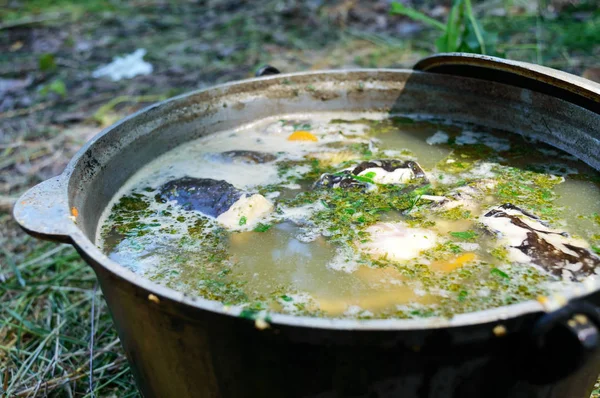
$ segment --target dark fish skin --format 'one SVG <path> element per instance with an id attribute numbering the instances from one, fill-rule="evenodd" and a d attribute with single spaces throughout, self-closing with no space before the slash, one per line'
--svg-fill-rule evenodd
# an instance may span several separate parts
<path id="1" fill-rule="evenodd" d="M 554 275 L 561 277 L 564 270 L 568 270 L 571 274 L 573 279 L 589 275 L 595 274 L 596 267 L 600 266 L 600 258 L 596 256 L 588 249 L 570 244 L 566 242 L 562 244 L 569 250 L 576 254 L 575 255 L 563 251 L 549 242 L 542 238 L 546 235 L 556 235 L 568 237 L 567 232 L 561 232 L 545 231 L 533 228 L 525 223 L 517 216 L 508 214 L 505 210 L 511 210 L 520 212 L 523 215 L 543 225 L 545 224 L 536 216 L 514 205 L 507 203 L 489 211 L 483 217 L 501 217 L 508 218 L 512 224 L 519 228 L 527 230 L 526 237 L 519 245 L 511 246 L 519 250 L 531 258 L 535 263 Z M 565 267 L 570 264 L 576 264 L 581 262 L 582 266 L 578 271 L 569 270 Z"/>
<path id="2" fill-rule="evenodd" d="M 209 216 L 216 217 L 225 212 L 244 194 L 232 185 L 225 181 L 205 178 L 184 177 L 179 179 L 170 181 L 159 187 L 159 193 L 156 198 L 163 202 L 175 201 L 186 210 L 195 210 Z"/>
<path id="3" fill-rule="evenodd" d="M 335 187 L 346 188 L 359 188 L 363 189 L 367 188 L 367 183 L 353 179 L 350 175 L 358 175 L 364 171 L 374 168 L 381 168 L 388 172 L 392 172 L 397 169 L 402 169 L 411 168 L 416 180 L 421 180 L 426 185 L 428 182 L 425 172 L 417 162 L 411 160 L 407 161 L 394 159 L 384 159 L 380 160 L 364 161 L 357 165 L 354 169 L 341 171 L 341 174 L 323 174 L 315 184 L 315 188 L 331 188 Z"/>
<path id="4" fill-rule="evenodd" d="M 406 161 L 394 159 L 383 159 L 385 160 L 363 161 L 352 170 L 352 174 L 357 175 L 366 170 L 373 168 L 381 168 L 388 172 L 392 172 L 397 169 L 402 168 L 400 169 L 410 168 L 413 172 L 416 179 L 421 179 L 426 177 L 425 173 L 418 163 L 410 160 Z"/>
<path id="5" fill-rule="evenodd" d="M 315 184 L 315 188 L 329 188 L 338 187 L 347 189 L 350 188 L 359 188 L 363 189 L 367 187 L 366 183 L 356 180 L 351 177 L 352 172 L 346 170 L 338 174 L 323 174 L 320 178 Z"/>
<path id="6" fill-rule="evenodd" d="M 276 159 L 276 156 L 270 153 L 257 151 L 243 150 L 232 150 L 230 151 L 222 152 L 221 155 L 226 158 L 242 161 L 246 163 L 257 164 L 265 163 L 273 161 Z"/>

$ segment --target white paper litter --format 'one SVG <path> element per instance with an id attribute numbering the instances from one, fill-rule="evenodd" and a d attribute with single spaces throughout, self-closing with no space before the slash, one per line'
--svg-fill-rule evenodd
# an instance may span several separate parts
<path id="1" fill-rule="evenodd" d="M 91 75 L 96 78 L 107 76 L 114 81 L 118 81 L 124 78 L 129 79 L 139 75 L 146 75 L 152 73 L 153 69 L 151 64 L 143 60 L 143 58 L 146 53 L 146 49 L 137 49 L 136 51 L 128 55 L 121 57 L 114 57 L 112 62 L 95 70 Z"/>

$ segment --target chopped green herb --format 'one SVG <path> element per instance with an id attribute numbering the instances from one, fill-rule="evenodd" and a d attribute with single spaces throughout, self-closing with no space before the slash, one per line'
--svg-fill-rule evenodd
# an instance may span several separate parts
<path id="1" fill-rule="evenodd" d="M 271 227 L 273 225 L 267 224 L 259 223 L 254 229 L 253 231 L 258 232 L 264 232 L 268 231 Z"/>
<path id="2" fill-rule="evenodd" d="M 243 216 L 242 216 L 239 221 L 239 226 L 241 226 L 245 225 L 247 221 L 247 217 Z"/>
<path id="3" fill-rule="evenodd" d="M 281 299 L 286 302 L 290 302 L 293 301 L 293 298 L 286 295 L 284 295 L 280 296 Z"/>
<path id="4" fill-rule="evenodd" d="M 374 184 L 374 181 L 370 178 L 365 176 L 351 175 L 351 177 L 355 180 L 362 182 L 364 182 Z M 369 174 L 368 172 L 367 174 Z"/>
<path id="5" fill-rule="evenodd" d="M 467 297 L 468 296 L 468 292 L 466 290 L 462 290 L 459 292 L 458 299 L 460 301 L 464 301 Z"/>
<path id="6" fill-rule="evenodd" d="M 507 279 L 510 279 L 509 275 L 497 268 L 492 268 L 490 272 L 493 276 L 494 275 Z"/>
<path id="7" fill-rule="evenodd" d="M 450 235 L 457 238 L 467 240 L 472 240 L 479 235 L 476 232 L 472 231 L 468 230 L 470 231 L 456 232 L 450 232 Z"/>
<path id="8" fill-rule="evenodd" d="M 252 308 L 245 308 L 240 312 L 239 317 L 252 320 L 256 320 L 261 310 L 259 310 Z"/>
<path id="9" fill-rule="evenodd" d="M 364 174 L 364 177 L 371 179 L 373 179 L 376 175 L 376 173 L 374 172 L 368 172 Z"/>

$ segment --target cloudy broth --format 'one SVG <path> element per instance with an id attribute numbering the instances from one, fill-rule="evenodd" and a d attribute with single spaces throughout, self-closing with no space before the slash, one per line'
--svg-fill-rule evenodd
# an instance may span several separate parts
<path id="1" fill-rule="evenodd" d="M 594 278 L 600 262 L 600 174 L 570 156 L 541 143 L 527 141 L 521 136 L 480 128 L 375 114 L 269 118 L 232 131 L 221 132 L 174 149 L 144 167 L 117 193 L 103 215 L 97 234 L 98 245 L 111 259 L 154 281 L 183 292 L 243 307 L 246 314 L 277 312 L 314 316 L 361 318 L 405 318 L 443 316 L 496 307 L 544 297 L 571 284 Z"/>

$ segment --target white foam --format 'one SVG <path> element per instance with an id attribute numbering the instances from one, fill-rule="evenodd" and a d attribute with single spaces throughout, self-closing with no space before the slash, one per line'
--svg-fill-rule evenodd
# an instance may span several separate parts
<path id="1" fill-rule="evenodd" d="M 476 132 L 470 131 L 463 131 L 460 136 L 457 137 L 455 141 L 457 145 L 463 145 L 482 144 L 487 146 L 493 149 L 498 152 L 507 151 L 510 149 L 510 143 L 508 139 L 501 138 L 487 133 Z"/>
<path id="2" fill-rule="evenodd" d="M 444 144 L 448 143 L 449 138 L 448 134 L 442 131 L 437 131 L 435 134 L 426 139 L 427 144 L 432 145 L 440 144 Z"/>
<path id="3" fill-rule="evenodd" d="M 354 252 L 350 249 L 346 248 L 338 248 L 335 256 L 326 265 L 328 269 L 349 273 L 356 271 L 360 265 L 356 260 L 356 256 Z"/>

